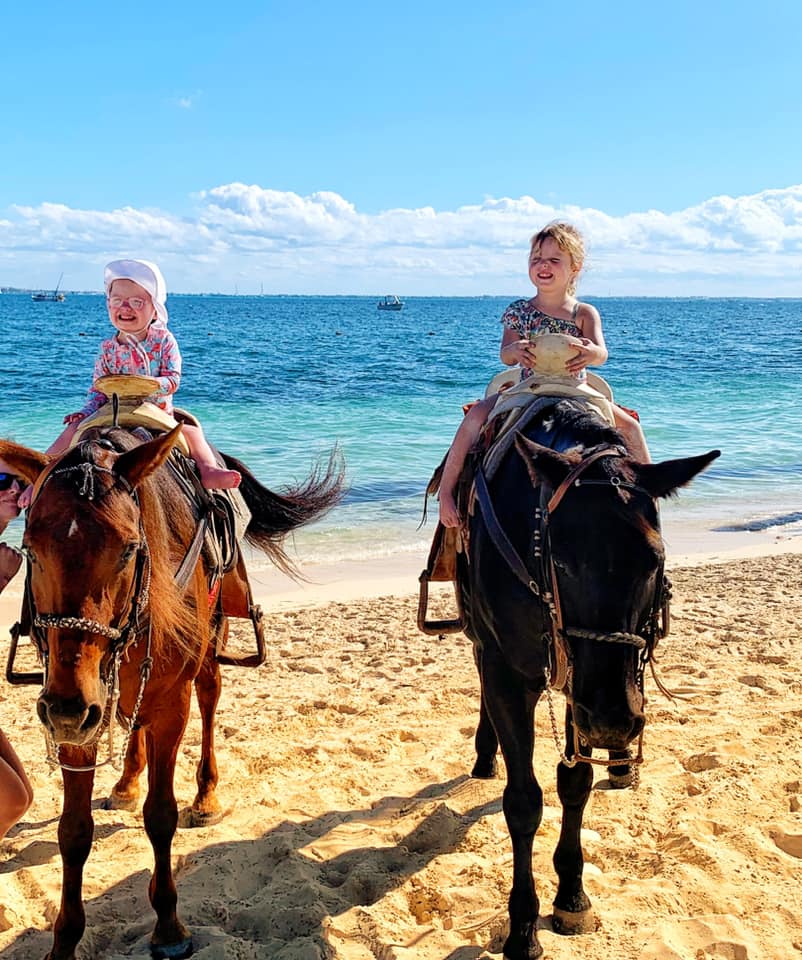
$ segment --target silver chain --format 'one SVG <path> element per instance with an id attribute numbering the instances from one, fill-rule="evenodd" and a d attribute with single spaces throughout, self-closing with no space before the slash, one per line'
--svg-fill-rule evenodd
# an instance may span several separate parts
<path id="1" fill-rule="evenodd" d="M 546 696 L 550 717 L 553 736 L 556 748 L 562 762 L 569 768 L 573 768 L 580 761 L 575 757 L 569 760 L 560 744 L 560 739 L 557 725 L 551 689 L 549 672 L 547 669 L 543 671 L 546 681 Z"/>
<path id="2" fill-rule="evenodd" d="M 120 630 L 109 625 L 104 625 L 88 618 L 64 617 L 53 615 L 37 615 L 34 620 L 34 626 L 41 628 L 58 628 L 79 630 L 100 635 L 112 640 L 118 639 L 122 634 Z"/>
<path id="3" fill-rule="evenodd" d="M 153 660 L 149 653 L 144 657 L 140 669 L 140 683 L 131 717 L 127 724 L 126 734 L 119 755 L 114 755 L 114 728 L 117 717 L 117 708 L 119 700 L 119 666 L 122 653 L 115 657 L 111 678 L 112 690 L 109 698 L 108 737 L 108 757 L 104 760 L 90 765 L 78 767 L 59 762 L 58 748 L 48 728 L 44 727 L 46 746 L 46 759 L 49 764 L 71 772 L 90 772 L 110 764 L 117 770 L 122 769 L 144 695 L 145 688 L 152 669 Z"/>

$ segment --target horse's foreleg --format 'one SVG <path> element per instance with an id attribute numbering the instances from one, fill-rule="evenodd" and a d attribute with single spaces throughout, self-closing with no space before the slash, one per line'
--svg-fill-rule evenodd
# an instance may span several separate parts
<path id="1" fill-rule="evenodd" d="M 510 932 L 504 945 L 504 957 L 508 960 L 534 960 L 543 954 L 537 935 L 539 901 L 536 893 L 531 861 L 534 836 L 541 822 L 543 806 L 542 791 L 534 775 L 532 761 L 534 746 L 534 713 L 537 697 L 525 688 L 519 676 L 498 658 L 483 654 L 480 663 L 484 704 L 497 736 L 507 769 L 507 783 L 503 796 L 503 810 L 510 835 L 513 853 L 513 883 L 509 899 Z"/>
<path id="2" fill-rule="evenodd" d="M 124 767 L 122 775 L 114 786 L 104 805 L 106 809 L 111 809 L 133 811 L 137 808 L 140 794 L 139 779 L 146 765 L 146 759 L 144 735 L 142 728 L 136 728 L 131 734 L 124 760 Z"/>
<path id="3" fill-rule="evenodd" d="M 93 771 L 78 773 L 63 770 L 64 797 L 62 813 L 58 828 L 58 839 L 62 862 L 62 892 L 59 912 L 54 924 L 53 946 L 46 960 L 73 960 L 76 946 L 83 935 L 85 927 L 85 913 L 82 897 L 82 882 L 83 868 L 90 851 L 93 837 L 94 823 L 91 813 L 91 803 L 94 775 Z M 94 751 L 61 746 L 60 751 L 61 762 L 76 766 L 92 765 L 95 761 Z"/>
<path id="4" fill-rule="evenodd" d="M 475 743 L 476 759 L 470 776 L 479 779 L 492 779 L 498 775 L 498 767 L 496 757 L 498 746 L 498 740 L 482 696 L 480 707 L 480 716 L 475 735 Z"/>
<path id="5" fill-rule="evenodd" d="M 152 958 L 184 958 L 192 955 L 192 942 L 190 933 L 177 916 L 177 892 L 171 866 L 171 846 L 178 820 L 177 804 L 174 792 L 174 776 L 178 746 L 181 742 L 189 710 L 190 686 L 188 682 L 183 689 L 172 691 L 169 716 L 164 713 L 146 732 L 148 775 L 148 791 L 143 810 L 145 828 L 152 845 L 154 854 L 154 868 L 149 887 L 149 897 L 157 918 L 150 945 Z"/>
<path id="6" fill-rule="evenodd" d="M 557 769 L 557 788 L 563 811 L 560 837 L 553 858 L 553 863 L 559 879 L 558 888 L 554 901 L 553 926 L 556 932 L 567 935 L 593 932 L 597 927 L 590 901 L 583 888 L 582 877 L 584 863 L 580 835 L 584 810 L 592 788 L 593 774 L 590 764 L 580 762 L 571 768 L 560 762 Z M 571 736 L 570 709 L 568 710 L 567 736 Z"/>
<path id="7" fill-rule="evenodd" d="M 190 809 L 186 822 L 182 821 L 182 826 L 197 827 L 205 826 L 218 822 L 222 817 L 222 809 L 215 792 L 218 782 L 218 772 L 214 747 L 214 730 L 215 716 L 221 690 L 221 678 L 219 665 L 214 658 L 214 644 L 210 643 L 200 671 L 195 680 L 195 689 L 202 720 L 202 743 L 201 754 L 196 773 L 198 791 Z M 227 622 L 223 621 L 219 626 L 218 630 L 227 630 Z"/>

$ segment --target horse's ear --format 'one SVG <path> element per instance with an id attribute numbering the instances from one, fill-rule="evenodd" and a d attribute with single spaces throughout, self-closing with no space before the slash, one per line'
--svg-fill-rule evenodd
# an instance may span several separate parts
<path id="1" fill-rule="evenodd" d="M 34 484 L 44 468 L 49 464 L 51 459 L 48 455 L 6 440 L 0 440 L 0 459 L 13 473 L 22 478 L 29 484 Z"/>
<path id="2" fill-rule="evenodd" d="M 638 484 L 649 492 L 652 497 L 661 498 L 675 495 L 678 489 L 687 484 L 696 476 L 710 465 L 720 454 L 720 450 L 714 450 L 705 454 L 694 457 L 670 460 L 654 464 L 641 464 L 636 466 Z"/>
<path id="3" fill-rule="evenodd" d="M 536 485 L 545 482 L 556 489 L 572 468 L 575 462 L 563 454 L 556 452 L 529 439 L 518 432 L 515 436 L 515 448 L 525 462 L 532 483 Z"/>
<path id="4" fill-rule="evenodd" d="M 141 483 L 165 462 L 173 447 L 179 439 L 182 428 L 180 423 L 167 433 L 130 450 L 120 455 L 114 466 L 114 472 L 125 478 L 130 485 L 132 489 L 136 489 Z"/>

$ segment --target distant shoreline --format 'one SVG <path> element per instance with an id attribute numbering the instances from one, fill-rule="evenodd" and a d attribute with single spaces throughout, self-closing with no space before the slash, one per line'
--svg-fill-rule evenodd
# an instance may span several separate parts
<path id="1" fill-rule="evenodd" d="M 581 298 L 592 301 L 643 301 L 697 302 L 701 301 L 726 302 L 752 301 L 759 302 L 787 302 L 802 301 L 802 297 L 786 296 L 719 296 L 713 295 L 673 296 L 642 294 L 600 294 L 582 291 Z M 214 291 L 196 292 L 169 291 L 168 298 L 192 297 L 238 299 L 299 299 L 342 299 L 376 300 L 384 294 L 378 293 L 240 293 Z M 405 303 L 420 300 L 512 300 L 520 296 L 520 291 L 510 293 L 476 294 L 403 294 Z M 0 295 L 27 295 L 47 291 L 46 287 L 24 288 L 1 286 Z M 67 296 L 104 297 L 103 290 L 71 290 L 64 287 L 61 291 Z"/>

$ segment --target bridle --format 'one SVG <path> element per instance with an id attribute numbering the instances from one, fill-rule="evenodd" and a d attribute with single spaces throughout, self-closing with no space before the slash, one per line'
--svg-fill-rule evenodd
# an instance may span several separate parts
<path id="1" fill-rule="evenodd" d="M 97 744 L 106 726 L 108 730 L 109 755 L 106 760 L 91 765 L 78 767 L 60 763 L 56 744 L 46 726 L 47 759 L 50 764 L 74 772 L 87 772 L 115 761 L 113 738 L 114 722 L 118 714 L 119 692 L 119 671 L 123 659 L 142 635 L 146 635 L 145 655 L 140 665 L 140 683 L 131 717 L 126 724 L 126 737 L 119 756 L 121 762 L 134 729 L 146 686 L 152 670 L 151 635 L 150 617 L 145 615 L 149 603 L 151 575 L 151 557 L 144 529 L 138 495 L 125 478 L 112 470 L 87 461 L 78 464 L 49 471 L 36 491 L 34 503 L 50 480 L 55 476 L 82 473 L 77 494 L 89 500 L 100 500 L 119 486 L 132 497 L 138 513 L 139 541 L 131 587 L 118 625 L 104 624 L 92 619 L 56 613 L 36 613 L 30 578 L 26 578 L 26 598 L 31 614 L 31 639 L 37 649 L 44 668 L 44 686 L 47 682 L 49 663 L 48 628 L 72 630 L 95 634 L 106 638 L 111 642 L 100 665 L 100 679 L 106 690 L 104 713 L 105 724 L 100 724 L 94 739 L 84 746 Z M 98 492 L 97 477 L 100 473 L 110 475 L 114 482 Z"/>
<path id="2" fill-rule="evenodd" d="M 560 596 L 559 582 L 553 556 L 549 521 L 571 487 L 604 486 L 653 498 L 648 491 L 615 475 L 597 479 L 588 479 L 583 476 L 588 468 L 602 458 L 627 456 L 626 450 L 618 446 L 602 445 L 587 453 L 572 469 L 552 493 L 544 483 L 540 488 L 540 505 L 536 508 L 533 553 L 539 569 L 533 576 L 497 519 L 482 466 L 478 467 L 474 479 L 476 499 L 491 541 L 513 574 L 547 609 L 551 629 L 543 637 L 546 651 L 545 683 L 556 741 L 557 734 L 551 695 L 552 689 L 565 694 L 570 705 L 572 700 L 573 661 L 569 640 L 573 638 L 628 645 L 639 651 L 636 681 L 643 696 L 646 664 L 650 662 L 658 640 L 668 632 L 668 612 L 669 594 L 662 560 L 657 571 L 655 590 L 648 615 L 640 632 L 606 632 L 566 626 Z M 609 761 L 583 756 L 578 749 L 579 734 L 573 721 L 573 753 L 570 759 L 563 752 L 560 757 L 570 767 L 579 761 L 608 765 Z M 626 762 L 642 763 L 642 731 L 637 756 Z"/>

